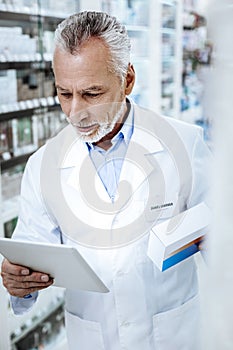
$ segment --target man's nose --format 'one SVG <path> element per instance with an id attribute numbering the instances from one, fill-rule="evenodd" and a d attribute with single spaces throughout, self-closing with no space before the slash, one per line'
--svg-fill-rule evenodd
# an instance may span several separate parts
<path id="1" fill-rule="evenodd" d="M 79 122 L 86 118 L 88 116 L 88 112 L 87 107 L 88 109 L 88 103 L 87 103 L 80 98 L 75 97 L 75 98 L 72 99 L 72 101 L 70 109 L 69 118 L 72 119 L 73 122 Z"/>

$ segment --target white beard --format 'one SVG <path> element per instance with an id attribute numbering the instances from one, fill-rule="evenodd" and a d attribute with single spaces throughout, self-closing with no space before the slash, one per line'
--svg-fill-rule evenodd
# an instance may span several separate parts
<path id="1" fill-rule="evenodd" d="M 125 104 L 123 101 L 120 108 L 113 118 L 109 124 L 108 117 L 106 121 L 107 122 L 100 122 L 97 130 L 96 130 L 94 135 L 90 135 L 94 132 L 92 131 L 79 133 L 79 139 L 85 142 L 87 142 L 94 143 L 99 141 L 105 136 L 111 132 L 114 128 L 117 122 L 123 114 L 125 106 Z"/>

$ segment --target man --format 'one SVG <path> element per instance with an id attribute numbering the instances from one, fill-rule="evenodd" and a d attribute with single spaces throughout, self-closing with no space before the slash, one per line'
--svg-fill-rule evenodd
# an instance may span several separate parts
<path id="1" fill-rule="evenodd" d="M 20 216 L 13 238 L 74 245 L 109 288 L 110 292 L 105 294 L 76 290 L 66 290 L 66 325 L 70 350 L 82 349 L 187 350 L 197 350 L 199 337 L 198 289 L 195 263 L 193 256 L 161 273 L 147 254 L 148 244 L 152 227 L 176 214 L 199 203 L 204 200 L 208 181 L 205 164 L 209 155 L 198 127 L 158 116 L 137 106 L 127 97 L 133 89 L 135 78 L 134 68 L 130 62 L 130 42 L 124 27 L 114 18 L 104 13 L 84 12 L 72 16 L 60 24 L 56 32 L 53 66 L 58 97 L 62 108 L 70 124 L 31 157 L 27 165 L 22 183 Z M 3 283 L 11 295 L 11 302 L 15 313 L 20 314 L 32 307 L 40 290 L 48 287 L 53 283 L 48 275 L 17 266 L 4 259 L 2 267 Z"/>

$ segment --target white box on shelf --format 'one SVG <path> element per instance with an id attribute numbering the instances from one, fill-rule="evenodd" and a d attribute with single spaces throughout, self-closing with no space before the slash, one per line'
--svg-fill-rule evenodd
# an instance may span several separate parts
<path id="1" fill-rule="evenodd" d="M 154 226 L 150 235 L 147 254 L 161 271 L 163 271 L 199 251 L 198 244 L 206 232 L 210 223 L 210 210 L 204 202 L 199 204 L 155 226 Z"/>

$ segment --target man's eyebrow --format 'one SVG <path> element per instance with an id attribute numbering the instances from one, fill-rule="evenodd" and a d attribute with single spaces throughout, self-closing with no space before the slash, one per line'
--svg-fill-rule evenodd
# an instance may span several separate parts
<path id="1" fill-rule="evenodd" d="M 98 91 L 103 89 L 104 88 L 100 85 L 96 85 L 88 87 L 80 90 L 82 91 L 80 92 L 84 92 L 84 93 L 88 91 L 88 92 L 91 91 Z"/>
<path id="2" fill-rule="evenodd" d="M 80 90 L 80 93 L 83 93 L 93 91 L 99 91 L 103 89 L 103 86 L 101 85 L 93 85 L 95 86 L 91 86 Z M 69 91 L 69 89 L 64 88 L 59 85 L 56 84 L 55 86 L 57 90 L 58 89 L 62 91 Z"/>
<path id="3" fill-rule="evenodd" d="M 66 89 L 56 84 L 55 86 L 57 90 L 58 89 L 64 91 L 68 91 L 68 89 Z"/>

